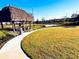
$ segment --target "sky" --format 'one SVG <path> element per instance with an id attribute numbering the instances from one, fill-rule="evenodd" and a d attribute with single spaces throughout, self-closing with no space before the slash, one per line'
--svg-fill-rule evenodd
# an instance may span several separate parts
<path id="1" fill-rule="evenodd" d="M 79 13 L 79 0 L 0 0 L 0 10 L 4 7 L 9 5 L 10 4 L 12 6 L 23 9 L 24 10 L 29 13 L 32 13 L 32 9 L 33 10 L 33 14 L 36 21 L 36 19 L 42 20 L 40 19 L 45 18 L 47 20 L 57 18 L 63 18 L 65 16 L 69 17 L 74 13 Z"/>

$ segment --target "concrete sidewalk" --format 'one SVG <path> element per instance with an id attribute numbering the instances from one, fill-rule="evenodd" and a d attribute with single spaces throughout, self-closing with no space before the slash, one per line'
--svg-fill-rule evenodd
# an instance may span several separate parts
<path id="1" fill-rule="evenodd" d="M 23 34 L 16 37 L 12 39 L 4 45 L 0 51 L 0 59 L 31 59 L 29 57 L 25 55 L 21 48 L 21 47 L 20 43 L 21 45 L 21 41 L 23 38 L 33 32 L 25 32 L 27 33 L 23 33 Z"/>

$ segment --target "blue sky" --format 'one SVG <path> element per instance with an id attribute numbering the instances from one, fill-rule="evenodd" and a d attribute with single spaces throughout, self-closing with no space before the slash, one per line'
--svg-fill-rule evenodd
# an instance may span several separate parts
<path id="1" fill-rule="evenodd" d="M 53 18 L 51 19 L 56 18 L 61 18 L 65 16 L 66 14 L 69 18 L 71 15 L 71 14 L 76 13 L 76 10 L 78 14 L 79 12 L 79 0 L 0 0 L 0 9 L 1 9 L 5 6 L 9 5 L 9 4 L 16 7 L 20 8 L 26 11 L 27 12 L 31 13 L 33 8 L 34 13 L 33 11 L 35 18 L 36 20 L 37 18 L 40 19 L 43 17 L 45 17 L 45 19 L 49 19 Z"/>

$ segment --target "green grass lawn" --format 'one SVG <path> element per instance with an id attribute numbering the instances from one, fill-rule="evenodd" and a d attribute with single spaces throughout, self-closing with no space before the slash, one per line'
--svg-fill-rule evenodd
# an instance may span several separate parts
<path id="1" fill-rule="evenodd" d="M 37 31 L 25 37 L 22 41 L 22 47 L 25 52 L 26 53 L 33 59 L 79 59 L 79 27 L 70 28 L 58 27 L 53 27 L 55 28 L 51 27 L 53 28 L 48 28 L 46 29 Z"/>

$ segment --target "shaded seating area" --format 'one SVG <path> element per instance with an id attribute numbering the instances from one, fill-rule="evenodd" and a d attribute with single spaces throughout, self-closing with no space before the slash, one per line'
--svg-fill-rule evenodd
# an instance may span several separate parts
<path id="1" fill-rule="evenodd" d="M 0 29 L 4 30 L 2 29 L 7 30 L 11 30 L 16 31 L 18 27 L 19 30 L 19 28 L 23 28 L 23 30 L 27 30 L 27 27 L 29 27 L 29 29 L 31 29 L 31 25 L 33 22 L 34 18 L 32 14 L 28 13 L 21 9 L 11 6 L 7 6 L 3 8 L 2 9 L 0 12 L 0 24 L 1 28 Z M 11 27 L 9 28 L 10 27 L 6 28 L 4 27 L 9 26 Z M 30 25 L 29 26 L 25 27 L 26 25 Z"/>

